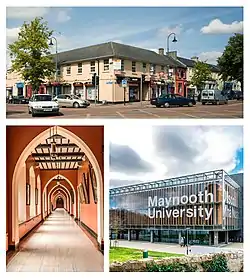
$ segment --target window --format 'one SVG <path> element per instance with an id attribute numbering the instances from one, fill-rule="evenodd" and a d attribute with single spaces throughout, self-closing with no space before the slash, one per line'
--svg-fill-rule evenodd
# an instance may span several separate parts
<path id="1" fill-rule="evenodd" d="M 156 66 L 153 64 L 150 65 L 150 70 L 151 74 L 155 74 L 156 72 Z"/>
<path id="2" fill-rule="evenodd" d="M 57 75 L 60 76 L 61 74 L 61 72 L 60 65 L 57 70 Z"/>
<path id="3" fill-rule="evenodd" d="M 132 61 L 132 72 L 136 72 L 136 62 L 134 61 Z"/>
<path id="4" fill-rule="evenodd" d="M 82 74 L 82 63 L 78 63 L 78 74 Z"/>
<path id="5" fill-rule="evenodd" d="M 95 72 L 95 61 L 91 61 L 90 66 L 90 72 Z"/>
<path id="6" fill-rule="evenodd" d="M 143 63 L 143 70 L 146 70 L 146 65 L 147 67 L 146 63 Z"/>
<path id="7" fill-rule="evenodd" d="M 67 65 L 66 68 L 67 75 L 70 75 L 71 73 L 71 65 Z"/>
<path id="8" fill-rule="evenodd" d="M 107 59 L 108 60 L 104 60 L 104 71 L 109 71 L 109 60 Z"/>
<path id="9" fill-rule="evenodd" d="M 165 69 L 165 68 L 162 64 L 161 66 L 161 71 L 164 71 Z"/>
<path id="10" fill-rule="evenodd" d="M 124 66 L 124 60 L 121 60 L 121 71 L 124 71 L 125 67 Z"/>

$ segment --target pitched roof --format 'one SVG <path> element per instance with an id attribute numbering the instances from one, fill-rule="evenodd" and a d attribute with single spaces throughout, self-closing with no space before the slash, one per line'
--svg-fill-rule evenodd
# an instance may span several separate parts
<path id="1" fill-rule="evenodd" d="M 61 64 L 69 63 L 79 61 L 90 60 L 94 60 L 114 57 L 124 59 L 134 60 L 144 62 L 160 65 L 164 65 L 164 66 L 168 65 L 174 67 L 184 67 L 179 61 L 173 59 L 166 56 L 160 55 L 153 51 L 128 45 L 112 42 L 104 43 L 71 50 L 58 53 L 58 62 Z"/>
<path id="2" fill-rule="evenodd" d="M 179 61 L 180 60 L 183 63 L 188 67 L 194 67 L 195 63 L 195 61 L 194 60 L 181 57 L 177 57 Z M 210 66 L 212 72 L 219 72 L 219 70 L 218 66 L 206 63 L 206 64 Z"/>

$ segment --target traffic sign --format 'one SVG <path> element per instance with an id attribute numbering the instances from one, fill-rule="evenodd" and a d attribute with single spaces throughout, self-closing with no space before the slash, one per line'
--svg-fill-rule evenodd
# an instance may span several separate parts
<path id="1" fill-rule="evenodd" d="M 124 79 L 122 81 L 122 87 L 127 87 L 127 81 L 128 80 Z"/>

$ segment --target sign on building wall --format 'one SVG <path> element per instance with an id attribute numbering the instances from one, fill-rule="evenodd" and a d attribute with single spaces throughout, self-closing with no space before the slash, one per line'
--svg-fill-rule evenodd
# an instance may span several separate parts
<path id="1" fill-rule="evenodd" d="M 121 70 L 121 60 L 120 59 L 117 59 L 113 60 L 113 70 Z"/>

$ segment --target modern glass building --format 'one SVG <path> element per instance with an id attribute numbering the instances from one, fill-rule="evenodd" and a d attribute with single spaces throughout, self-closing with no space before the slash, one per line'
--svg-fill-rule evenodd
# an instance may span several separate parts
<path id="1" fill-rule="evenodd" d="M 138 240 L 142 240 L 154 242 L 173 242 L 178 243 L 181 237 L 186 235 L 188 230 L 189 241 L 194 244 L 215 245 L 232 241 L 237 237 L 237 241 L 243 240 L 242 228 L 243 222 L 243 214 L 242 186 L 223 170 L 217 170 L 215 171 L 207 172 L 163 180 L 121 187 L 110 189 L 110 234 L 113 239 L 115 235 L 118 239 Z"/>

